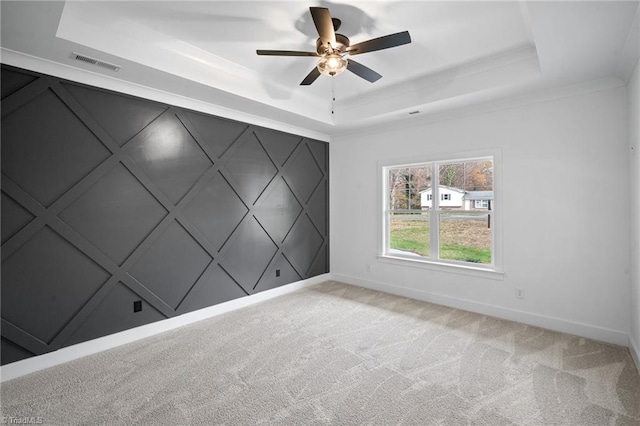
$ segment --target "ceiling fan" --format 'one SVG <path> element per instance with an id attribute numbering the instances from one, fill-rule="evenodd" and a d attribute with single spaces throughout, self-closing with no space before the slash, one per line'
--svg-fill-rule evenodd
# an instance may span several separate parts
<path id="1" fill-rule="evenodd" d="M 398 46 L 411 43 L 410 33 L 406 31 L 388 35 L 351 45 L 348 37 L 337 33 L 342 22 L 336 18 L 332 18 L 328 9 L 320 7 L 310 7 L 310 12 L 317 30 L 320 37 L 316 40 L 316 52 L 277 50 L 257 50 L 257 55 L 276 56 L 307 56 L 319 58 L 317 65 L 303 80 L 299 85 L 310 85 L 322 74 L 332 76 L 340 74 L 347 69 L 362 78 L 372 83 L 383 77 L 373 70 L 353 60 L 351 56 Z"/>

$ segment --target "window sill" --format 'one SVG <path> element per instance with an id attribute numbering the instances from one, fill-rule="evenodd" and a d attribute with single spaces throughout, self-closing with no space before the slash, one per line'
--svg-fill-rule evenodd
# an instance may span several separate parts
<path id="1" fill-rule="evenodd" d="M 504 272 L 502 272 L 491 269 L 449 263 L 439 262 L 422 258 L 414 258 L 390 255 L 378 255 L 377 257 L 379 262 L 400 266 L 405 266 L 442 272 L 452 273 L 490 279 L 497 280 L 504 280 Z"/>

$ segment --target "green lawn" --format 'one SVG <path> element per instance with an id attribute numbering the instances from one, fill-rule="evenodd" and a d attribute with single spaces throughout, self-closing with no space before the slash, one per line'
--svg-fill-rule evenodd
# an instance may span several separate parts
<path id="1" fill-rule="evenodd" d="M 390 234 L 390 248 L 412 252 L 424 256 L 429 256 L 429 222 L 420 220 L 392 220 Z"/>
<path id="2" fill-rule="evenodd" d="M 450 244 L 441 244 L 440 255 L 440 259 L 456 260 L 476 263 L 491 264 L 491 250 L 485 248 L 468 246 L 457 244 Z"/>
<path id="3" fill-rule="evenodd" d="M 443 221 L 441 225 L 441 238 L 440 259 L 455 260 L 477 263 L 491 264 L 491 247 L 490 233 L 482 221 Z M 429 220 L 402 220 L 396 219 L 391 221 L 390 238 L 390 248 L 411 252 L 424 256 L 429 256 Z"/>

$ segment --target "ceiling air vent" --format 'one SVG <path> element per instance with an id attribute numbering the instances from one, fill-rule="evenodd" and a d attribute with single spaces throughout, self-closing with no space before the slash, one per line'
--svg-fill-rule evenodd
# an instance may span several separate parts
<path id="1" fill-rule="evenodd" d="M 90 64 L 101 67 L 109 69 L 116 72 L 122 68 L 120 66 L 106 62 L 80 54 L 73 52 L 72 57 L 77 60 Z"/>

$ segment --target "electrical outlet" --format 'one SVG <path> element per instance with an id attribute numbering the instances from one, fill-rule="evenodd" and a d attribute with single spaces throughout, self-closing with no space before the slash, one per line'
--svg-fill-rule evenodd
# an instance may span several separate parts
<path id="1" fill-rule="evenodd" d="M 367 272 L 371 272 L 371 266 L 368 262 L 365 266 L 366 273 Z"/>
<path id="2" fill-rule="evenodd" d="M 133 312 L 140 312 L 142 309 L 142 302 L 139 300 L 133 302 Z"/>
<path id="3" fill-rule="evenodd" d="M 276 277 L 280 277 L 280 269 L 276 269 Z"/>
<path id="4" fill-rule="evenodd" d="M 524 293 L 524 289 L 520 288 L 516 288 L 515 291 L 515 297 L 519 299 L 524 299 L 525 295 Z"/>

